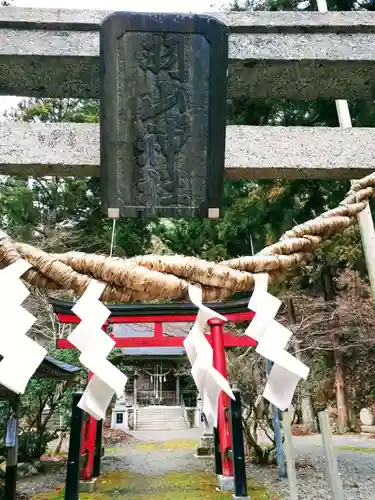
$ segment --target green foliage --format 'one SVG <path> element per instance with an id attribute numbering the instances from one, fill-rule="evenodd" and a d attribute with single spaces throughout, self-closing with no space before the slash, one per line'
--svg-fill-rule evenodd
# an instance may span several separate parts
<path id="1" fill-rule="evenodd" d="M 18 459 L 19 463 L 30 462 L 34 460 L 38 460 L 45 452 L 47 448 L 48 444 L 56 435 L 47 430 L 42 433 L 37 432 L 32 430 L 20 432 L 19 438 Z"/>
<path id="2" fill-rule="evenodd" d="M 157 234 L 173 252 L 198 256 L 211 260 L 220 260 L 258 252 L 264 247 L 278 240 L 281 235 L 296 224 L 317 216 L 328 208 L 337 205 L 345 195 L 349 187 L 349 182 L 329 181 L 297 181 L 279 180 L 275 181 L 245 182 L 227 182 L 225 188 L 225 212 L 219 221 L 180 220 L 157 226 Z M 309 287 L 309 283 L 317 281 L 317 273 L 322 265 L 330 264 L 339 270 L 349 266 L 364 272 L 365 268 L 358 229 L 354 228 L 341 235 L 334 236 L 330 241 L 325 243 L 318 252 L 313 266 L 306 266 L 302 271 L 300 284 Z"/>

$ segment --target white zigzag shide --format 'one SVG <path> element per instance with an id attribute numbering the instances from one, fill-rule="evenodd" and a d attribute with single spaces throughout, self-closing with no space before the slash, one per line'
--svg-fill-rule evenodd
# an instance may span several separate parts
<path id="1" fill-rule="evenodd" d="M 20 278 L 26 271 L 32 267 L 27 261 L 21 259 L 0 271 L 0 355 L 4 357 L 0 363 L 0 384 L 19 395 L 24 392 L 29 381 L 48 352 L 26 335 L 26 334 L 37 319 L 21 305 L 29 295 L 29 291 Z"/>
<path id="2" fill-rule="evenodd" d="M 99 300 L 106 284 L 92 279 L 88 288 L 72 309 L 73 313 L 79 317 L 81 321 L 68 337 L 69 341 L 81 351 L 80 362 L 91 371 L 93 375 L 78 405 L 83 410 L 98 420 L 103 418 L 114 394 L 120 397 L 127 382 L 127 377 L 106 358 L 115 345 L 115 341 L 108 336 L 102 329 L 110 314 L 109 309 Z"/>
<path id="3" fill-rule="evenodd" d="M 209 319 L 216 318 L 227 321 L 224 317 L 202 304 L 202 289 L 198 286 L 189 285 L 189 295 L 190 299 L 198 308 L 198 312 L 196 320 L 184 343 L 187 355 L 192 367 L 191 373 L 200 394 L 203 399 L 203 411 L 207 419 L 209 425 L 217 426 L 218 400 L 221 390 L 233 399 L 234 397 L 228 382 L 213 366 L 213 350 L 210 344 L 207 340 L 204 334 L 205 328 Z"/>
<path id="4" fill-rule="evenodd" d="M 281 305 L 281 301 L 275 297 L 268 293 L 268 273 L 255 274 L 255 288 L 249 302 L 249 308 L 256 313 L 255 316 L 245 332 L 249 336 L 258 342 L 256 352 L 274 363 L 272 368 L 269 374 L 263 396 L 281 410 L 285 410 L 289 408 L 297 385 L 301 378 L 307 379 L 309 368 L 285 350 L 293 333 L 274 319 Z"/>

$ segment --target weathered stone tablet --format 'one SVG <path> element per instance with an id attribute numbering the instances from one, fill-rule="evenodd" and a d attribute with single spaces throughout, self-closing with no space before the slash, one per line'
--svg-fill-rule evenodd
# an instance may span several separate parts
<path id="1" fill-rule="evenodd" d="M 103 211 L 108 214 L 108 209 L 118 208 L 122 217 L 199 217 L 216 216 L 221 205 L 225 155 L 226 91 L 228 52 L 228 27 L 213 18 L 198 15 L 115 13 L 106 18 L 101 27 L 101 192 Z"/>

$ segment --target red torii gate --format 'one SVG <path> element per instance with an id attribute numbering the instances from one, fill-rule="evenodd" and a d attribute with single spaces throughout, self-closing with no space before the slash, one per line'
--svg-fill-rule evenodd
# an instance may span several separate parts
<path id="1" fill-rule="evenodd" d="M 111 312 L 111 314 L 103 328 L 105 332 L 110 324 L 154 323 L 154 335 L 150 337 L 135 337 L 117 338 L 111 335 L 115 342 L 115 348 L 156 347 L 182 347 L 186 336 L 178 336 L 164 335 L 162 323 L 194 322 L 197 314 L 197 308 L 191 303 L 177 303 L 175 304 L 136 304 L 106 305 Z M 236 336 L 223 330 L 224 321 L 217 319 L 209 320 L 210 334 L 205 335 L 213 349 L 213 366 L 227 379 L 227 371 L 225 351 L 225 347 L 244 347 L 255 346 L 256 342 L 248 336 Z M 232 440 L 227 411 L 229 407 L 229 397 L 222 391 L 219 397 L 218 422 L 218 430 L 222 463 L 222 475 L 227 476 L 233 476 L 233 464 L 228 452 L 232 447 Z M 92 480 L 94 461 L 97 426 L 96 418 L 90 417 L 85 419 L 81 449 L 82 454 L 86 453 L 87 459 L 81 471 L 81 480 Z M 251 321 L 255 314 L 248 309 L 248 299 L 210 305 L 214 310 L 227 318 L 228 322 L 234 322 Z M 71 312 L 74 302 L 57 299 L 49 299 L 60 323 L 67 324 L 78 324 L 81 320 Z M 59 339 L 56 346 L 61 349 L 76 348 L 66 339 Z"/>

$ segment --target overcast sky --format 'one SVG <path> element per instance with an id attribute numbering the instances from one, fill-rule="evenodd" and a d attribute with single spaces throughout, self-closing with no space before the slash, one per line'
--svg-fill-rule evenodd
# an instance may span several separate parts
<path id="1" fill-rule="evenodd" d="M 15 0 L 12 5 L 23 7 L 46 8 L 86 9 L 109 10 L 119 10 L 151 12 L 208 12 L 214 10 L 219 10 L 229 4 L 231 0 L 134 0 L 41 0 Z M 0 117 L 6 109 L 16 105 L 20 98 L 18 97 L 0 97 Z"/>

